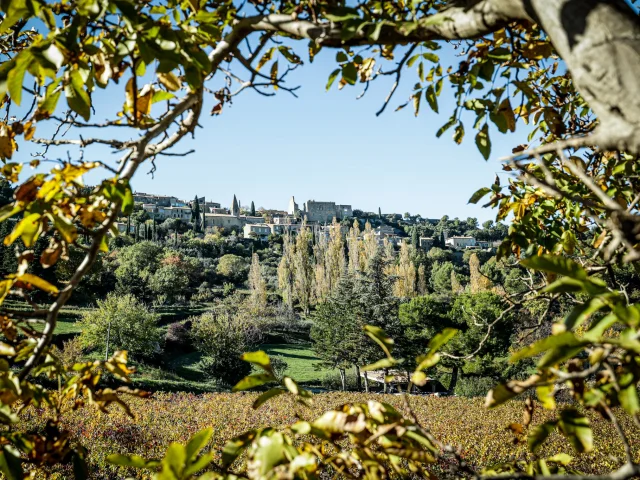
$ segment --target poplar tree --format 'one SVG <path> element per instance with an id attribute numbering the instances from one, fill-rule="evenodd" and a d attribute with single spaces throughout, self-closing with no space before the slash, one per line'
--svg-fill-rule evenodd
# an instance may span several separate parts
<path id="1" fill-rule="evenodd" d="M 259 254 L 255 253 L 252 256 L 252 261 L 249 272 L 250 302 L 252 310 L 256 313 L 264 312 L 267 305 L 267 286 L 262 273 L 258 255 Z"/>
<path id="2" fill-rule="evenodd" d="M 284 302 L 287 306 L 289 310 L 293 310 L 293 289 L 295 268 L 294 265 L 294 245 L 291 238 L 291 236 L 288 232 L 283 239 L 283 251 L 281 260 L 278 267 L 278 285 Z"/>
<path id="3" fill-rule="evenodd" d="M 417 272 L 418 276 L 417 283 L 417 293 L 420 295 L 425 295 L 427 292 L 427 282 L 425 264 L 420 264 Z"/>
<path id="4" fill-rule="evenodd" d="M 352 228 L 350 229 L 348 247 L 348 257 L 349 261 L 348 266 L 350 273 L 362 271 L 361 254 L 362 248 L 360 238 L 360 228 L 358 220 L 354 219 Z"/>
<path id="5" fill-rule="evenodd" d="M 395 270 L 396 281 L 394 287 L 394 294 L 398 297 L 414 297 L 416 290 L 416 269 L 412 259 L 412 247 L 406 242 L 402 242 L 401 245 L 397 264 Z"/>
<path id="6" fill-rule="evenodd" d="M 345 258 L 344 243 L 340 225 L 334 217 L 334 219 L 331 227 L 329 240 L 326 252 L 325 263 L 329 292 L 332 292 L 336 286 L 340 277 L 345 270 L 346 264 Z"/>
<path id="7" fill-rule="evenodd" d="M 490 291 L 493 286 L 493 282 L 483 274 L 480 270 L 480 261 L 478 256 L 475 252 L 469 257 L 470 279 L 470 293 L 477 293 L 486 291 Z"/>
<path id="8" fill-rule="evenodd" d="M 360 250 L 361 260 L 361 264 L 364 268 L 368 268 L 370 262 L 373 257 L 377 254 L 379 250 L 379 246 L 376 238 L 375 233 L 369 221 L 365 222 L 365 228 L 363 234 L 362 248 Z"/>
<path id="9" fill-rule="evenodd" d="M 327 254 L 327 241 L 325 236 L 318 234 L 313 248 L 315 261 L 314 270 L 314 297 L 316 302 L 318 303 L 324 300 L 329 295 L 329 284 L 327 276 L 326 262 Z"/>
<path id="10" fill-rule="evenodd" d="M 295 281 L 293 294 L 303 311 L 305 315 L 309 313 L 313 292 L 313 287 L 314 271 L 312 263 L 312 258 L 310 254 L 310 244 L 312 235 L 306 225 L 303 226 L 296 238 L 293 264 Z"/>

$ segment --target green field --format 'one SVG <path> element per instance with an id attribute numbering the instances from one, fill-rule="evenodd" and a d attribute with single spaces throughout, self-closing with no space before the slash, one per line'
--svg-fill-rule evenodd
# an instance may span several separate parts
<path id="1" fill-rule="evenodd" d="M 285 373 L 299 382 L 304 383 L 319 383 L 331 370 L 322 368 L 318 369 L 316 365 L 320 360 L 311 349 L 311 345 L 285 344 L 264 344 L 259 347 L 272 357 L 279 357 L 288 363 L 288 367 Z"/>

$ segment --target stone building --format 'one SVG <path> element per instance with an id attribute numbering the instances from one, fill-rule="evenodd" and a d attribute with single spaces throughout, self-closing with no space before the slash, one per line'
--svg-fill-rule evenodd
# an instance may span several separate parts
<path id="1" fill-rule="evenodd" d="M 242 230 L 246 224 L 264 224 L 266 220 L 261 216 L 254 216 L 240 215 L 240 204 L 235 195 L 234 196 L 229 213 L 213 213 L 203 212 L 203 222 L 205 229 L 215 227 Z M 219 209 L 214 209 L 212 210 L 216 211 Z"/>
<path id="2" fill-rule="evenodd" d="M 302 210 L 295 201 L 295 197 L 292 196 L 289 202 L 288 214 L 302 218 L 306 218 L 307 222 L 312 223 L 331 223 L 334 218 L 339 221 L 345 218 L 351 218 L 353 214 L 351 205 L 339 205 L 334 202 L 319 202 L 314 200 L 310 200 L 303 204 Z"/>

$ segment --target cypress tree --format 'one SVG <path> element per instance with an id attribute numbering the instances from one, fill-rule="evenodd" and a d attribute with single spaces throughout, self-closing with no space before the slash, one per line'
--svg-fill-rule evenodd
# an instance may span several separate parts
<path id="1" fill-rule="evenodd" d="M 379 219 L 383 219 L 382 218 L 381 208 L 379 206 L 378 213 Z"/>
<path id="2" fill-rule="evenodd" d="M 192 219 L 194 227 L 193 227 L 195 232 L 197 233 L 201 231 L 200 205 L 196 194 L 194 201 L 194 203 L 192 211 Z"/>
<path id="3" fill-rule="evenodd" d="M 417 250 L 419 246 L 419 241 L 418 228 L 414 226 L 412 233 L 412 235 L 411 242 L 414 249 Z"/>
<path id="4" fill-rule="evenodd" d="M 153 240 L 156 241 L 157 241 L 157 224 L 155 216 L 154 215 L 153 222 Z"/>
<path id="5" fill-rule="evenodd" d="M 255 206 L 253 200 L 251 203 L 250 216 L 256 216 Z"/>
<path id="6" fill-rule="evenodd" d="M 126 234 L 130 236 L 131 236 L 131 219 L 129 215 L 127 218 Z"/>

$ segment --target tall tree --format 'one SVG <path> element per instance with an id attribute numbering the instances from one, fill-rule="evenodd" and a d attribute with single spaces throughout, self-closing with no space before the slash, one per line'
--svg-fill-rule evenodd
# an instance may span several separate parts
<path id="1" fill-rule="evenodd" d="M 308 227 L 304 224 L 296 238 L 294 260 L 294 272 L 295 282 L 294 295 L 305 315 L 309 313 L 313 294 L 313 290 L 314 270 L 312 262 L 312 257 L 310 252 L 312 235 Z"/>
<path id="2" fill-rule="evenodd" d="M 346 268 L 344 241 L 340 224 L 334 219 L 330 229 L 329 239 L 325 255 L 325 264 L 328 288 L 330 292 L 337 286 L 339 280 Z"/>
<path id="3" fill-rule="evenodd" d="M 252 311 L 256 313 L 264 313 L 267 303 L 267 285 L 262 273 L 261 265 L 260 264 L 258 254 L 254 253 L 252 256 L 252 260 L 249 272 L 249 277 L 250 303 Z"/>
<path id="4" fill-rule="evenodd" d="M 196 195 L 193 202 L 192 207 L 192 215 L 191 220 L 192 218 L 193 228 L 194 232 L 198 233 L 202 231 L 202 219 L 200 206 L 199 201 L 197 195 Z"/>
<path id="5" fill-rule="evenodd" d="M 256 216 L 256 213 L 254 201 L 251 201 L 250 212 L 250 216 Z"/>
<path id="6" fill-rule="evenodd" d="M 395 295 L 402 298 L 406 298 L 414 296 L 416 292 L 416 269 L 412 257 L 412 246 L 407 242 L 401 242 L 400 250 L 395 270 L 395 278 L 394 291 Z"/>
<path id="7" fill-rule="evenodd" d="M 348 267 L 350 272 L 358 272 L 362 270 L 363 266 L 361 260 L 362 242 L 360 236 L 360 226 L 357 218 L 353 220 L 353 225 L 349 231 L 348 242 Z"/>
<path id="8" fill-rule="evenodd" d="M 278 268 L 278 283 L 281 294 L 285 303 L 290 311 L 293 311 L 294 293 L 295 269 L 295 262 L 294 258 L 295 250 L 295 245 L 292 240 L 291 235 L 288 233 L 283 236 L 283 250 L 281 259 Z"/>

